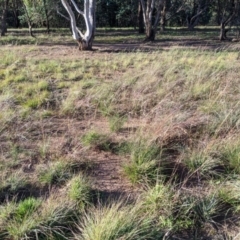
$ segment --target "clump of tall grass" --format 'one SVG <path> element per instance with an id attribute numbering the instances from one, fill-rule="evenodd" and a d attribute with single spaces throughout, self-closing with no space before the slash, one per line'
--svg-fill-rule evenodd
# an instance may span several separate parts
<path id="1" fill-rule="evenodd" d="M 154 217 L 158 227 L 167 232 L 168 231 L 173 230 L 174 226 L 173 211 L 174 213 L 174 206 L 176 203 L 178 195 L 178 191 L 174 192 L 173 187 L 169 184 L 165 184 L 162 182 L 157 181 L 157 182 L 154 186 L 150 187 L 149 185 L 146 185 L 144 192 L 142 192 L 140 199 L 141 211 L 145 212 L 146 213 L 150 216 Z"/>
<path id="2" fill-rule="evenodd" d="M 239 175 L 240 173 L 240 142 L 238 141 L 229 139 L 229 141 L 225 144 L 220 144 L 219 150 L 220 158 L 221 159 L 225 169 L 227 173 L 235 174 Z"/>
<path id="3" fill-rule="evenodd" d="M 68 184 L 69 185 L 68 189 L 68 193 L 69 197 L 72 201 L 76 202 L 78 206 L 82 209 L 91 202 L 91 188 L 89 180 L 81 174 L 72 178 Z"/>
<path id="4" fill-rule="evenodd" d="M 75 239 L 80 240 L 99 240 L 106 239 L 104 240 L 117 239 L 147 239 L 153 237 L 153 231 L 156 238 L 162 236 L 162 232 L 159 230 L 154 232 L 153 225 L 153 219 L 149 216 L 145 214 L 139 214 L 139 205 L 133 206 L 129 206 L 125 203 L 120 201 L 120 202 L 110 204 L 110 205 L 91 208 L 87 213 L 86 211 L 79 220 L 78 227 L 78 232 L 75 233 Z"/>
<path id="5" fill-rule="evenodd" d="M 71 176 L 71 172 L 70 174 L 68 163 L 61 161 L 57 161 L 59 162 L 54 162 L 45 167 L 39 168 L 39 174 L 38 172 L 39 177 L 39 181 L 43 184 L 51 185 L 54 184 L 62 184 L 66 182 Z"/>
<path id="6" fill-rule="evenodd" d="M 3 171 L 2 173 L 2 177 L 3 177 L 1 184 L 0 182 L 0 192 L 1 194 L 1 189 L 8 189 L 8 193 L 10 194 L 15 193 L 20 189 L 26 187 L 28 183 L 28 180 L 26 176 L 22 174 L 22 171 L 20 170 L 16 171 L 12 172 L 14 173 L 9 174 L 9 172 L 6 172 L 5 175 Z M 5 192 L 4 194 L 6 194 Z"/>
<path id="7" fill-rule="evenodd" d="M 90 131 L 86 133 L 82 136 L 81 141 L 83 144 L 84 145 L 88 147 L 93 147 L 97 148 L 101 150 L 109 151 L 110 149 L 110 144 L 111 142 L 109 136 L 105 134 L 99 133 L 93 130 Z"/>
<path id="8" fill-rule="evenodd" d="M 141 140 L 132 144 L 131 154 L 129 163 L 125 164 L 123 168 L 124 168 L 124 172 L 128 178 L 129 178 L 132 183 L 149 182 L 154 181 L 160 173 L 161 172 L 159 166 L 160 166 L 159 162 L 161 159 L 161 155 L 162 151 L 161 147 L 154 143 L 150 143 L 146 140 Z"/>
<path id="9" fill-rule="evenodd" d="M 198 149 L 190 149 L 185 153 L 183 154 L 183 158 L 182 162 L 186 168 L 188 172 L 188 177 L 193 176 L 197 176 L 198 180 L 198 181 L 206 179 L 210 180 L 211 179 L 215 177 L 220 177 L 222 173 L 219 170 L 221 169 L 222 165 L 220 160 L 211 156 L 211 151 Z"/>
<path id="10" fill-rule="evenodd" d="M 121 116 L 118 114 L 114 114 L 116 115 L 110 116 L 108 117 L 110 130 L 113 132 L 117 132 L 120 131 L 120 130 L 123 126 L 127 119 L 125 118 L 127 117 Z"/>
<path id="11" fill-rule="evenodd" d="M 57 196 L 51 196 L 49 199 L 44 201 L 39 199 L 32 198 L 28 198 L 18 203 L 14 202 L 8 203 L 2 206 L 5 211 L 0 216 L 0 235 L 3 239 L 47 239 L 68 239 L 71 235 L 71 230 L 72 226 L 76 220 L 76 216 L 78 211 L 75 207 L 62 198 L 57 200 Z"/>
<path id="12" fill-rule="evenodd" d="M 240 211 L 240 184 L 239 180 L 235 180 L 237 181 L 226 181 L 221 184 L 217 189 L 216 193 L 219 198 L 223 202 L 228 206 L 230 211 L 235 214 L 239 215 Z"/>

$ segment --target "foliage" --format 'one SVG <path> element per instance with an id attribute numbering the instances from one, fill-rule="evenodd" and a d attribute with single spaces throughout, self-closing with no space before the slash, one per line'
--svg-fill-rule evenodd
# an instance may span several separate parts
<path id="1" fill-rule="evenodd" d="M 199 10 L 204 10 L 200 15 L 197 24 L 204 25 L 211 23 L 218 24 L 232 12 L 232 8 L 231 1 L 227 0 L 215 1 L 206 1 L 202 0 L 197 2 L 185 0 L 181 2 L 174 0 L 166 1 L 166 20 L 169 26 L 185 26 L 187 23 L 186 19 L 189 20 L 198 14 Z M 8 22 L 9 26 L 19 25 L 18 21 L 21 20 L 23 26 L 25 26 L 28 21 L 28 16 L 36 27 L 46 27 L 49 21 L 53 27 L 66 27 L 69 23 L 55 11 L 63 12 L 63 8 L 59 2 L 55 0 L 32 0 L 34 1 L 25 0 L 22 2 L 14 0 L 10 0 L 9 5 Z M 102 0 L 97 0 L 97 6 L 96 19 L 98 27 L 136 27 L 138 24 L 138 1 Z M 238 24 L 238 18 L 234 18 L 232 21 L 233 24 Z M 83 4 L 83 1 L 78 1 L 80 5 Z M 80 24 L 83 22 L 79 19 Z M 235 4 L 239 4 L 237 0 Z"/>

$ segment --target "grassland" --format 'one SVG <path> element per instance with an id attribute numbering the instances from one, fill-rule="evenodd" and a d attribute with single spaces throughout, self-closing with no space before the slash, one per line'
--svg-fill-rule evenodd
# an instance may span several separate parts
<path id="1" fill-rule="evenodd" d="M 151 239 L 239 239 L 240 195 L 240 94 L 239 53 L 233 50 L 239 47 L 237 43 L 220 43 L 213 39 L 214 31 L 206 35 L 203 30 L 181 37 L 175 31 L 170 31 L 158 39 L 157 43 L 147 45 L 140 42 L 141 36 L 131 35 L 128 39 L 127 32 L 102 30 L 96 37 L 96 50 L 92 52 L 78 52 L 66 29 L 48 36 L 39 33 L 35 39 L 12 32 L 5 38 L 0 39 L 0 184 L 0 239 L 74 239 L 78 240 Z M 133 52 L 129 50 L 134 42 L 136 47 Z"/>

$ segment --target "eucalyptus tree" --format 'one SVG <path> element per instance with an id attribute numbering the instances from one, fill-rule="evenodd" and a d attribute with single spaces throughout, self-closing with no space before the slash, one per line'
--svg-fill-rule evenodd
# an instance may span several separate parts
<path id="1" fill-rule="evenodd" d="M 217 14 L 218 22 L 220 25 L 220 33 L 219 38 L 222 42 L 222 40 L 228 40 L 227 33 L 230 30 L 231 26 L 234 22 L 240 15 L 240 0 L 216 0 L 214 5 L 216 9 Z"/>
<path id="2" fill-rule="evenodd" d="M 143 12 L 141 2 L 141 0 L 139 0 L 138 7 L 138 31 L 140 34 L 144 33 L 144 25 Z"/>
<path id="3" fill-rule="evenodd" d="M 54 11 L 55 10 L 56 0 L 22 0 L 24 12 L 22 16 L 20 17 L 22 21 L 22 22 L 26 22 L 28 25 L 30 35 L 33 36 L 33 25 L 40 27 L 46 26 L 48 34 L 50 31 L 50 23 L 51 15 Z"/>
<path id="4" fill-rule="evenodd" d="M 183 6 L 182 2 L 174 0 L 163 0 L 160 12 L 160 30 L 163 31 L 165 30 L 166 22 L 168 21 L 175 16 L 181 11 Z"/>
<path id="5" fill-rule="evenodd" d="M 92 50 L 92 46 L 94 38 L 96 25 L 96 19 L 95 15 L 96 5 L 96 0 L 84 0 L 84 8 L 83 12 L 79 7 L 74 0 L 71 0 L 71 5 L 70 5 L 68 0 L 61 0 L 62 4 L 66 10 L 70 18 L 71 24 L 71 28 L 73 35 L 72 34 L 73 38 L 74 39 L 78 42 L 79 46 L 79 50 Z M 83 17 L 86 28 L 86 32 L 82 32 L 77 26 L 75 14 L 73 10 L 73 9 L 79 14 Z"/>
<path id="6" fill-rule="evenodd" d="M 13 17 L 14 23 L 14 27 L 19 28 L 20 26 L 20 21 L 19 17 L 20 15 L 20 11 L 22 7 L 22 5 L 21 1 L 17 0 L 11 0 L 11 6 L 10 6 Z"/>
<path id="7" fill-rule="evenodd" d="M 182 8 L 184 12 L 185 13 L 187 26 L 189 30 L 193 30 L 196 25 L 198 25 L 200 18 L 209 8 L 210 5 L 212 1 L 210 0 L 184 0 Z"/>
<path id="8" fill-rule="evenodd" d="M 0 4 L 2 12 L 1 15 L 1 31 L 0 35 L 3 36 L 4 36 L 7 31 L 7 13 L 9 4 L 9 0 L 0 0 Z"/>
<path id="9" fill-rule="evenodd" d="M 41 6 L 41 8 L 40 8 L 43 13 L 42 15 L 44 16 L 43 25 L 45 25 L 47 29 L 47 32 L 50 33 L 50 24 L 52 17 L 52 15 L 55 10 L 57 4 L 56 0 L 41 0 L 40 4 Z"/>
<path id="10" fill-rule="evenodd" d="M 36 12 L 34 8 L 36 8 L 36 5 L 35 0 L 22 0 L 24 12 L 23 15 L 20 16 L 21 20 L 22 23 L 26 22 L 28 24 L 29 34 L 33 37 L 34 37 L 33 33 L 33 29 L 34 17 L 36 20 L 36 16 L 35 14 Z"/>
<path id="11" fill-rule="evenodd" d="M 126 1 L 120 0 L 115 0 L 118 7 L 117 9 L 117 13 L 116 15 L 118 26 L 125 26 L 127 27 L 132 26 L 136 27 L 137 26 L 138 2 L 137 0 L 130 0 Z"/>
<path id="12" fill-rule="evenodd" d="M 163 4 L 164 0 L 140 0 L 141 2 L 142 9 L 144 22 L 145 28 L 145 32 L 146 36 L 145 40 L 148 41 L 154 41 L 160 17 L 161 11 Z"/>

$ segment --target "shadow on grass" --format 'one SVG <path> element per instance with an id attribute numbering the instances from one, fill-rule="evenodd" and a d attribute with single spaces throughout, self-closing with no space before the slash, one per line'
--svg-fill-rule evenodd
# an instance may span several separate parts
<path id="1" fill-rule="evenodd" d="M 144 42 L 144 34 L 138 34 L 136 30 L 132 29 L 97 29 L 95 41 L 93 47 L 93 51 L 112 53 L 141 51 L 139 52 L 151 52 L 161 50 L 167 50 L 173 47 L 176 48 L 186 48 L 191 47 L 191 49 L 216 50 L 222 50 L 231 47 L 231 42 L 227 41 L 221 42 L 218 39 L 218 34 L 219 30 L 216 26 L 211 28 L 197 28 L 191 31 L 185 28 L 167 28 L 166 31 L 158 33 L 155 42 Z M 26 45 L 55 46 L 72 46 L 78 48 L 77 44 L 71 37 L 69 29 L 52 29 L 50 35 L 47 34 L 45 29 L 36 29 L 35 34 L 36 38 L 31 38 L 28 33 L 27 29 L 9 29 L 8 34 L 6 37 L 0 39 L 0 45 L 5 45 L 9 44 L 14 45 Z M 230 37 L 233 37 L 233 33 L 231 36 Z"/>
<path id="2" fill-rule="evenodd" d="M 115 202 L 121 202 L 129 204 L 134 202 L 136 196 L 132 193 L 119 191 L 107 191 L 97 190 L 93 190 L 92 193 L 92 201 L 94 205 L 98 205 L 99 203 L 103 205 L 107 205 L 112 203 Z"/>
<path id="3" fill-rule="evenodd" d="M 17 202 L 18 202 L 27 198 L 32 197 L 38 198 L 44 196 L 44 197 L 48 197 L 50 194 L 49 188 L 47 186 L 43 187 L 36 186 L 35 184 L 28 183 L 26 185 L 13 190 L 12 190 L 10 186 L 7 186 L 0 190 L 0 204 L 5 203 L 3 202 L 15 200 Z"/>

